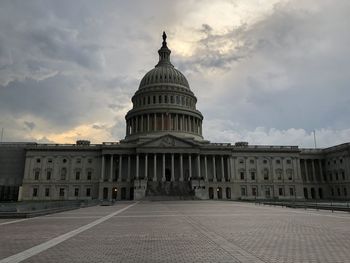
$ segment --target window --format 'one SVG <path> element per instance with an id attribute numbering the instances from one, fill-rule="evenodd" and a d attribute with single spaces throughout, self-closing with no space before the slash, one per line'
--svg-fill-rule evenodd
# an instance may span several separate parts
<path id="1" fill-rule="evenodd" d="M 240 173 L 240 179 L 243 180 L 244 180 L 244 172 L 242 170 Z"/>
<path id="2" fill-rule="evenodd" d="M 170 96 L 170 103 L 172 103 L 173 105 L 174 101 L 174 97 L 172 96 Z"/>
<path id="3" fill-rule="evenodd" d="M 340 188 L 337 188 L 337 192 L 338 196 L 341 196 L 341 193 Z"/>
<path id="4" fill-rule="evenodd" d="M 75 188 L 74 191 L 74 196 L 77 197 L 79 196 L 79 188 Z"/>
<path id="5" fill-rule="evenodd" d="M 76 158 L 76 163 L 79 164 L 81 163 L 81 159 L 79 157 L 77 160 Z"/>
<path id="6" fill-rule="evenodd" d="M 66 163 L 67 161 L 67 159 L 63 159 L 63 163 Z"/>
<path id="7" fill-rule="evenodd" d="M 66 168 L 62 168 L 61 171 L 61 180 L 66 180 L 67 170 Z"/>
<path id="8" fill-rule="evenodd" d="M 267 164 L 267 160 L 263 160 L 263 163 L 266 164 Z"/>
<path id="9" fill-rule="evenodd" d="M 87 173 L 87 180 L 91 180 L 92 178 L 92 173 L 93 172 L 89 171 Z"/>
<path id="10" fill-rule="evenodd" d="M 92 189 L 88 188 L 86 190 L 86 196 L 89 197 L 91 196 L 91 190 Z"/>
<path id="11" fill-rule="evenodd" d="M 328 161 L 328 165 L 330 165 L 330 161 Z"/>
<path id="12" fill-rule="evenodd" d="M 65 193 L 65 189 L 64 188 L 60 188 L 59 191 L 59 195 L 60 197 L 64 197 Z"/>
<path id="13" fill-rule="evenodd" d="M 246 190 L 243 186 L 241 189 L 241 196 L 246 196 Z"/>
<path id="14" fill-rule="evenodd" d="M 255 172 L 252 171 L 251 174 L 251 180 L 255 180 Z"/>
<path id="15" fill-rule="evenodd" d="M 39 180 L 40 171 L 38 170 L 37 169 L 34 173 L 34 180 Z"/>
<path id="16" fill-rule="evenodd" d="M 334 196 L 334 190 L 335 189 L 331 188 L 331 195 Z"/>
<path id="17" fill-rule="evenodd" d="M 276 160 L 276 164 L 280 164 L 282 162 L 279 160 L 280 159 Z"/>
<path id="18" fill-rule="evenodd" d="M 158 102 L 161 103 L 162 103 L 162 97 L 163 96 L 159 95 Z"/>
<path id="19" fill-rule="evenodd" d="M 92 159 L 90 157 L 88 160 L 89 165 L 90 164 L 92 163 Z"/>
<path id="20" fill-rule="evenodd" d="M 288 158 L 286 162 L 288 163 L 286 164 L 291 164 L 291 160 L 289 159 Z"/>
<path id="21" fill-rule="evenodd" d="M 254 164 L 254 159 L 250 159 L 250 164 Z"/>
<path id="22" fill-rule="evenodd" d="M 240 164 L 244 164 L 244 160 L 242 159 L 240 159 L 239 162 Z"/>
<path id="23" fill-rule="evenodd" d="M 80 171 L 76 171 L 75 175 L 75 179 L 78 180 L 80 180 Z"/>
<path id="24" fill-rule="evenodd" d="M 290 168 L 288 171 L 287 169 L 287 176 L 288 180 L 292 180 L 293 178 L 293 172 Z"/>
<path id="25" fill-rule="evenodd" d="M 41 162 L 40 158 L 37 158 L 36 161 L 38 163 L 40 163 Z"/>
<path id="26" fill-rule="evenodd" d="M 264 168 L 263 173 L 264 180 L 269 180 L 269 173 L 267 169 L 265 169 Z"/>
<path id="27" fill-rule="evenodd" d="M 48 172 L 47 170 L 46 178 L 47 180 L 51 180 L 51 170 L 49 170 Z"/>
<path id="28" fill-rule="evenodd" d="M 277 179 L 278 180 L 282 180 L 282 170 L 278 169 L 277 171 L 276 169 Z"/>
<path id="29" fill-rule="evenodd" d="M 345 172 L 343 170 L 341 174 L 342 174 L 342 180 L 345 180 Z"/>
<path id="30" fill-rule="evenodd" d="M 334 160 L 334 164 L 336 164 L 336 160 Z"/>
<path id="31" fill-rule="evenodd" d="M 50 157 L 48 160 L 48 163 L 52 163 L 52 159 Z"/>
<path id="32" fill-rule="evenodd" d="M 338 181 L 339 180 L 338 173 L 337 171 L 335 174 L 335 179 Z"/>
<path id="33" fill-rule="evenodd" d="M 290 196 L 294 196 L 294 188 L 289 188 L 289 194 Z"/>
<path id="34" fill-rule="evenodd" d="M 329 180 L 332 181 L 333 180 L 332 173 L 329 173 Z"/>
<path id="35" fill-rule="evenodd" d="M 38 195 L 38 188 L 33 188 L 33 192 L 32 195 L 33 197 L 37 197 Z"/>
<path id="36" fill-rule="evenodd" d="M 256 187 L 253 187 L 252 190 L 252 194 L 253 196 L 257 196 L 257 191 Z"/>
<path id="37" fill-rule="evenodd" d="M 49 197 L 50 193 L 50 188 L 45 188 L 45 197 Z"/>
<path id="38" fill-rule="evenodd" d="M 347 188 L 342 189 L 344 190 L 344 196 L 347 196 Z"/>
<path id="39" fill-rule="evenodd" d="M 168 103 L 168 96 L 166 94 L 164 97 L 165 103 Z"/>
<path id="40" fill-rule="evenodd" d="M 340 159 L 340 164 L 344 163 L 343 162 L 343 159 Z"/>
<path id="41" fill-rule="evenodd" d="M 280 187 L 279 190 L 279 196 L 283 196 L 283 188 Z"/>

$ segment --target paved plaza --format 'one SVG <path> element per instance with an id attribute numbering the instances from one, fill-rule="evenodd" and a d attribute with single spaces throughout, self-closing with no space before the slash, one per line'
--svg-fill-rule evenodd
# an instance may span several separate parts
<path id="1" fill-rule="evenodd" d="M 80 209 L 29 219 L 0 219 L 0 262 L 153 262 L 322 262 L 350 262 L 350 214 L 338 212 L 307 210 L 298 210 L 287 208 L 253 205 L 255 204 L 225 201 L 177 201 L 145 202 L 120 202 L 112 206 L 99 206 Z"/>

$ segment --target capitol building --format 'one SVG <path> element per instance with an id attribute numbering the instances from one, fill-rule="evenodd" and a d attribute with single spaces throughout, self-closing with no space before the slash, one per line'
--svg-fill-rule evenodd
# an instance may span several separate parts
<path id="1" fill-rule="evenodd" d="M 159 52 L 159 63 L 143 77 L 138 88 L 132 98 L 133 106 L 125 116 L 125 138 L 118 142 L 95 144 L 82 140 L 72 144 L 6 143 L 0 144 L 0 200 L 109 200 L 134 200 L 163 198 L 194 199 L 220 199 L 243 200 L 267 199 L 282 200 L 327 199 L 348 199 L 350 194 L 350 142 L 323 149 L 303 149 L 296 146 L 270 146 L 250 145 L 245 142 L 221 143 L 213 143 L 203 138 L 202 131 L 203 115 L 196 106 L 197 99 L 184 75 L 171 64 L 170 56 L 171 52 L 167 45 L 165 32 L 163 34 L 163 42 Z"/>

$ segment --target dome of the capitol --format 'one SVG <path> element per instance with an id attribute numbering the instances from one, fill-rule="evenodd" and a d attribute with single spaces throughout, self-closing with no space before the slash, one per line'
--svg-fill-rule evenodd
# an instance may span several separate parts
<path id="1" fill-rule="evenodd" d="M 183 74 L 172 66 L 156 66 L 156 67 L 148 72 L 142 79 L 140 83 L 139 89 L 141 89 L 150 86 L 166 84 L 177 85 L 189 89 L 189 85 L 187 80 Z"/>
<path id="2" fill-rule="evenodd" d="M 131 140 L 143 138 L 151 138 L 167 134 L 172 134 L 181 137 L 192 138 L 198 140 L 202 140 L 202 124 L 203 116 L 196 108 L 197 99 L 189 87 L 189 84 L 185 76 L 171 64 L 170 59 L 171 50 L 167 47 L 166 36 L 163 32 L 163 40 L 161 48 L 158 50 L 159 58 L 159 63 L 143 77 L 140 83 L 139 88 L 132 97 L 133 107 L 125 116 L 126 122 L 126 140 Z"/>

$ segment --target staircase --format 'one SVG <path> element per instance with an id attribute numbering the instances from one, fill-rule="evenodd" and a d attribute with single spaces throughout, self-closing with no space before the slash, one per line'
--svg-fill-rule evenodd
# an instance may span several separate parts
<path id="1" fill-rule="evenodd" d="M 147 182 L 147 186 L 146 195 L 145 199 L 148 200 L 160 201 L 161 200 L 191 200 L 196 199 L 194 195 L 194 191 L 191 189 L 191 185 L 190 182 L 154 182 L 150 181 L 152 182 Z"/>

